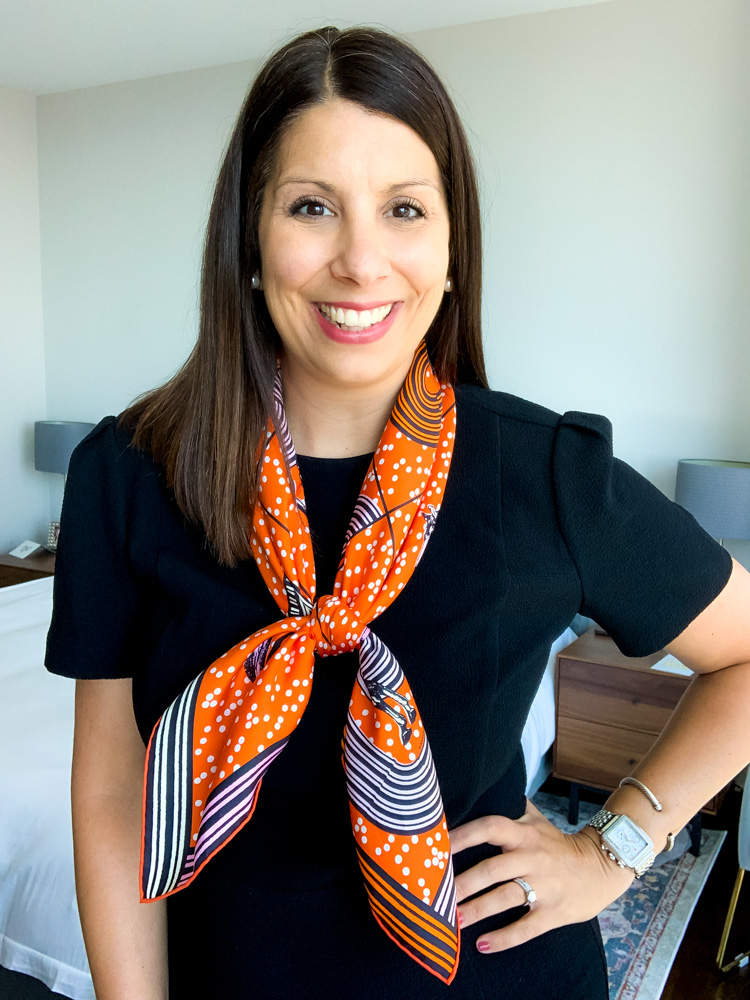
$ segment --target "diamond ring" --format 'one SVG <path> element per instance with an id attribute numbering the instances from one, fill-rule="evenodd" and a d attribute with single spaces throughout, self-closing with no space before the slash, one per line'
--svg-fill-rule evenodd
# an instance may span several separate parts
<path id="1" fill-rule="evenodd" d="M 526 897 L 526 904 L 530 905 L 537 900 L 537 895 L 528 882 L 520 878 L 515 878 L 511 880 L 515 882 L 524 890 Z"/>

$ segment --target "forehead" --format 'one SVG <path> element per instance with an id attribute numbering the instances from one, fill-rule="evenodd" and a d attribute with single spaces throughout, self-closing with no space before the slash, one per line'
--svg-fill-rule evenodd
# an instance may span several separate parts
<path id="1" fill-rule="evenodd" d="M 298 180 L 305 181 L 319 180 L 334 184 L 365 183 L 372 187 L 384 187 L 411 180 L 423 180 L 434 186 L 442 195 L 442 185 L 438 165 L 429 147 L 410 127 L 392 117 L 368 111 L 354 102 L 338 99 L 308 108 L 287 130 L 280 143 L 271 182 L 274 187 Z"/>

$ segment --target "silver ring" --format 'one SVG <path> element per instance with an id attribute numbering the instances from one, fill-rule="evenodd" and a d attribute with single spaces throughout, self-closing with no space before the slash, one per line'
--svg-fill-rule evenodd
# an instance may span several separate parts
<path id="1" fill-rule="evenodd" d="M 526 895 L 526 904 L 529 905 L 537 901 L 537 895 L 528 882 L 520 878 L 511 879 L 520 886 L 524 891 Z"/>

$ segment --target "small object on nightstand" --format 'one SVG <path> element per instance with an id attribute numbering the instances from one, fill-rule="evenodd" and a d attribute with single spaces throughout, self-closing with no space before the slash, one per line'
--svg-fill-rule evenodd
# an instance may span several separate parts
<path id="1" fill-rule="evenodd" d="M 41 548 L 39 544 L 30 540 L 26 540 L 10 551 L 9 555 L 19 559 L 24 559 Z"/>
<path id="2" fill-rule="evenodd" d="M 673 655 L 669 653 L 652 665 L 652 669 L 687 677 L 693 677 L 693 672 Z"/>

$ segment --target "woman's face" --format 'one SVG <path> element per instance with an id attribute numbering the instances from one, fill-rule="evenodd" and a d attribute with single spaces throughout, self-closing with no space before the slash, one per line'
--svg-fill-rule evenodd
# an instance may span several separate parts
<path id="1" fill-rule="evenodd" d="M 407 126 L 387 116 L 367 112 L 357 104 L 339 99 L 309 109 L 287 132 L 280 145 L 275 170 L 264 191 L 259 228 L 262 288 L 269 312 L 282 342 L 284 380 L 296 379 L 321 392 L 360 391 L 372 396 L 396 394 L 406 375 L 415 350 L 428 329 L 442 301 L 449 262 L 449 219 L 437 162 L 426 144 Z"/>

